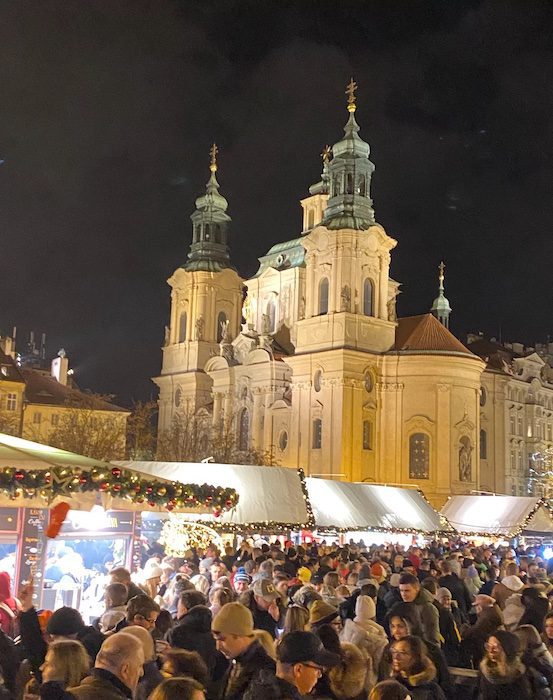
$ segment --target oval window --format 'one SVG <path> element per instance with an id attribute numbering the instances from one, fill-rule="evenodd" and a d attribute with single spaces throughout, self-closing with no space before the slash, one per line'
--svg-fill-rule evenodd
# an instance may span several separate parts
<path id="1" fill-rule="evenodd" d="M 288 434 L 286 430 L 282 430 L 279 436 L 278 445 L 279 443 L 279 448 L 281 451 L 285 451 L 287 447 L 288 443 Z"/>
<path id="2" fill-rule="evenodd" d="M 182 398 L 182 391 L 180 387 L 175 391 L 174 399 L 174 403 L 177 408 L 180 406 Z"/>
<path id="3" fill-rule="evenodd" d="M 374 381 L 373 376 L 370 372 L 365 373 L 364 382 L 364 386 L 367 393 L 371 393 L 373 389 L 374 385 Z"/>
<path id="4" fill-rule="evenodd" d="M 481 386 L 480 395 L 480 405 L 481 407 L 485 406 L 487 399 L 487 393 L 485 388 Z"/>
<path id="5" fill-rule="evenodd" d="M 322 385 L 322 371 L 318 369 L 315 373 L 313 381 L 313 386 L 316 392 L 317 392 L 321 391 Z"/>

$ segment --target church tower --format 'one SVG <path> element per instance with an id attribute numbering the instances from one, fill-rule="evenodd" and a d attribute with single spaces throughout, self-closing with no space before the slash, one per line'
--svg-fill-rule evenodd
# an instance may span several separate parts
<path id="1" fill-rule="evenodd" d="M 170 324 L 166 328 L 161 375 L 153 380 L 160 387 L 159 406 L 159 432 L 169 428 L 176 411 L 196 411 L 211 404 L 211 378 L 202 370 L 209 358 L 219 353 L 219 343 L 235 337 L 240 332 L 243 282 L 231 264 L 228 243 L 230 216 L 226 213 L 229 203 L 219 192 L 217 177 L 217 148 L 214 143 L 210 151 L 210 174 L 205 193 L 196 199 L 196 208 L 191 216 L 193 231 L 188 260 L 167 280 L 171 288 L 171 305 Z"/>
<path id="2" fill-rule="evenodd" d="M 449 317 L 452 310 L 448 300 L 444 294 L 444 283 L 445 275 L 444 276 L 445 267 L 443 260 L 438 267 L 439 271 L 439 293 L 437 298 L 435 299 L 431 308 L 431 313 L 447 328 L 449 328 Z"/>

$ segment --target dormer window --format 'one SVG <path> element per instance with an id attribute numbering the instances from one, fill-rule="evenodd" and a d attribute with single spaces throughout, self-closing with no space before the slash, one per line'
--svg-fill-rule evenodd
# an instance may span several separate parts
<path id="1" fill-rule="evenodd" d="M 3 365 L 0 370 L 2 375 L 4 376 L 8 376 L 8 367 Z"/>

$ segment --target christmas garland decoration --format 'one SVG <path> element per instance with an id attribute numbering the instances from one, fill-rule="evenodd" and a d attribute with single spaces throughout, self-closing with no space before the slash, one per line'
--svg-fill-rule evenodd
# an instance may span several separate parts
<path id="1" fill-rule="evenodd" d="M 58 497 L 67 497 L 80 493 L 100 492 L 108 494 L 115 498 L 126 500 L 137 505 L 144 504 L 145 508 L 162 507 L 169 511 L 183 509 L 210 509 L 216 518 L 237 505 L 239 497 L 235 489 L 219 487 L 206 484 L 188 484 L 144 478 L 138 473 L 116 467 L 105 466 L 87 470 L 79 468 L 55 467 L 48 470 L 28 470 L 5 467 L 0 469 L 0 492 L 16 501 L 20 498 L 43 498 L 48 504 Z"/>

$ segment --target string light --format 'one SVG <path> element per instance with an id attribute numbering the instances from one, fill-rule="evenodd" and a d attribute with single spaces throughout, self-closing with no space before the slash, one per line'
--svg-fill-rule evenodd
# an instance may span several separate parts
<path id="1" fill-rule="evenodd" d="M 162 528 L 159 541 L 164 547 L 166 555 L 178 557 L 185 557 L 187 551 L 193 548 L 200 548 L 204 550 L 212 544 L 222 551 L 224 550 L 224 544 L 223 540 L 217 532 L 212 528 L 200 523 L 187 521 L 185 515 L 172 515 L 165 522 Z"/>

